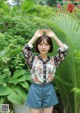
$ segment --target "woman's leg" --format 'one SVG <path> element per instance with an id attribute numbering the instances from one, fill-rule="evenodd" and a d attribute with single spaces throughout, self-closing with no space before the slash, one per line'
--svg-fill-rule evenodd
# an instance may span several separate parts
<path id="1" fill-rule="evenodd" d="M 43 108 L 42 112 L 43 111 L 42 113 L 52 113 L 53 109 L 53 107 L 48 107 L 50 108 Z"/>
<path id="2" fill-rule="evenodd" d="M 38 109 L 30 108 L 30 113 L 41 113 L 41 109 Z"/>

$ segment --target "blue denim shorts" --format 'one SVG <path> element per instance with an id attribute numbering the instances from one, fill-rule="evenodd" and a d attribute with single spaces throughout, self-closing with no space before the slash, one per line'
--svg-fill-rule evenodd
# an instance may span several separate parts
<path id="1" fill-rule="evenodd" d="M 25 104 L 31 108 L 45 108 L 53 106 L 57 104 L 58 104 L 58 99 L 56 95 L 56 92 L 55 91 L 52 83 L 48 83 L 44 85 L 40 84 L 32 83 L 30 87 L 30 88 L 27 99 L 26 100 Z"/>

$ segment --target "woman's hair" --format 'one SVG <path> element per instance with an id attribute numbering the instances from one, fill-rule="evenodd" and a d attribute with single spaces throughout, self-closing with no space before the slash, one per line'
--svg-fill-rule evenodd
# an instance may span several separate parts
<path id="1" fill-rule="evenodd" d="M 39 53 L 38 47 L 38 43 L 39 45 L 43 39 L 46 39 L 47 42 L 50 46 L 50 48 L 48 52 L 51 53 L 53 52 L 53 44 L 51 38 L 45 35 L 44 35 L 40 37 L 36 40 L 35 47 L 35 51 Z"/>

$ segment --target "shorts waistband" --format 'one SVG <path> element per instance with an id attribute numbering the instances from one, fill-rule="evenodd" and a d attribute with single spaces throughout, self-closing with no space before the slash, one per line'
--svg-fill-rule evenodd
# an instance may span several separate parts
<path id="1" fill-rule="evenodd" d="M 44 86 L 52 84 L 52 82 L 47 83 L 43 83 L 39 84 L 34 82 L 32 84 L 40 86 Z"/>

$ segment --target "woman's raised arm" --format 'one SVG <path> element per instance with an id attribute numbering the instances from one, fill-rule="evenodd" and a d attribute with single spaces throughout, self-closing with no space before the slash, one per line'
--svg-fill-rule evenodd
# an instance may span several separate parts
<path id="1" fill-rule="evenodd" d="M 68 50 L 69 47 L 65 44 L 60 41 L 62 40 L 58 39 L 58 38 L 55 34 L 54 32 L 49 29 L 49 30 L 46 29 L 45 31 L 47 36 L 48 36 L 55 40 L 59 47 L 58 50 L 57 54 L 54 56 L 54 61 L 57 68 L 62 62 L 67 54 Z"/>
<path id="2" fill-rule="evenodd" d="M 34 59 L 34 55 L 32 51 L 30 50 L 34 47 L 32 46 L 34 42 L 35 42 L 37 38 L 41 37 L 43 34 L 43 30 L 39 30 L 39 28 L 35 33 L 31 40 L 27 43 L 25 45 L 22 50 L 23 56 L 24 54 L 25 61 L 30 69 L 32 68 L 32 64 Z"/>

